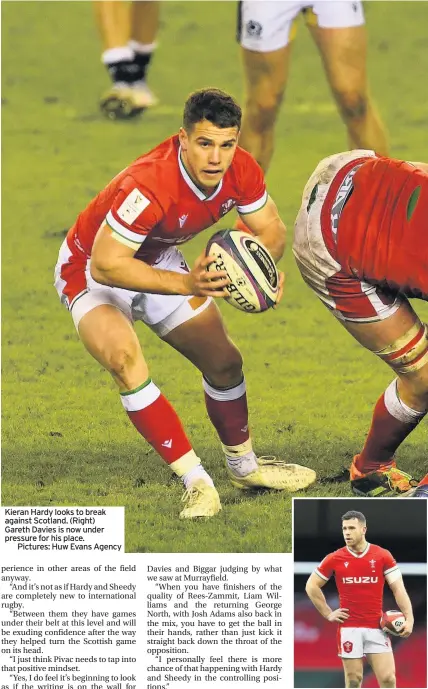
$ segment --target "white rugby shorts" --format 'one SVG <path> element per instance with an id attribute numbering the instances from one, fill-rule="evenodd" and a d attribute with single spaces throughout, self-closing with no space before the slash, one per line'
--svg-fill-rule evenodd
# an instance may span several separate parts
<path id="1" fill-rule="evenodd" d="M 387 633 L 380 629 L 353 627 L 345 627 L 339 626 L 337 635 L 338 647 L 338 656 L 344 659 L 355 659 L 364 657 L 367 654 L 388 653 L 392 652 L 391 642 Z"/>
<path id="2" fill-rule="evenodd" d="M 61 300 L 70 310 L 76 329 L 82 317 L 97 306 L 105 304 L 113 305 L 125 315 L 131 323 L 138 320 L 143 322 L 147 325 L 160 337 L 164 337 L 175 328 L 191 319 L 206 309 L 211 302 L 212 298 L 189 296 L 152 294 L 127 290 L 122 288 L 105 286 L 95 281 L 90 274 L 90 260 L 84 270 L 87 288 L 73 299 L 70 306 L 64 295 L 66 284 L 65 280 L 61 277 L 61 270 L 72 255 L 65 240 L 60 249 L 58 260 L 55 269 L 55 287 Z M 184 273 L 188 270 L 187 264 L 181 252 L 175 247 L 168 247 L 154 267 L 158 269 Z"/>
<path id="3" fill-rule="evenodd" d="M 320 28 L 348 28 L 365 24 L 362 2 L 355 2 L 339 0 L 321 0 L 310 2 L 303 0 L 298 1 L 278 0 L 245 0 L 238 3 L 237 38 L 243 48 L 257 52 L 268 52 L 278 50 L 286 46 L 291 39 L 290 34 L 295 20 L 301 11 L 311 12 L 311 17 L 315 15 L 316 23 Z"/>

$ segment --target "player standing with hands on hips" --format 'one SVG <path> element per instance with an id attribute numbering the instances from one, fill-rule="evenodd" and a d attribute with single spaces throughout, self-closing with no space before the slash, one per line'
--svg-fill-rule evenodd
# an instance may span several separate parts
<path id="1" fill-rule="evenodd" d="M 241 109 L 232 97 L 217 89 L 205 89 L 191 94 L 185 104 L 183 122 L 179 134 L 168 139 L 124 169 L 95 198 L 79 216 L 62 245 L 55 273 L 55 284 L 61 300 L 69 310 L 82 342 L 91 355 L 110 372 L 118 386 L 122 405 L 137 430 L 154 448 L 170 468 L 183 480 L 186 490 L 181 518 L 211 517 L 221 509 L 219 497 L 211 478 L 202 466 L 173 408 L 152 380 L 133 326 L 135 320 L 142 320 L 161 338 L 188 359 L 202 372 L 207 412 L 220 438 L 230 479 L 235 486 L 244 489 L 263 487 L 281 490 L 304 488 L 315 480 L 315 472 L 274 458 L 258 459 L 253 451 L 248 425 L 247 397 L 240 352 L 228 336 L 219 311 L 212 298 L 226 297 L 228 281 L 225 271 L 214 273 L 205 270 L 214 258 L 201 255 L 190 271 L 177 246 L 215 223 L 234 207 L 278 262 L 284 251 L 285 229 L 273 200 L 268 195 L 261 169 L 252 157 L 237 146 L 241 120 Z"/>
<path id="2" fill-rule="evenodd" d="M 394 558 L 389 551 L 367 542 L 365 536 L 367 529 L 365 516 L 359 511 L 349 511 L 342 516 L 342 531 L 346 545 L 325 557 L 319 566 L 310 576 L 306 585 L 306 591 L 310 599 L 322 616 L 331 622 L 339 622 L 338 635 L 338 654 L 342 659 L 345 675 L 346 687 L 360 687 L 363 675 L 363 657 L 366 656 L 374 672 L 380 687 L 396 687 L 395 667 L 393 654 L 388 634 L 380 628 L 384 582 L 388 583 L 398 606 L 406 619 L 399 635 L 406 639 L 412 632 L 414 623 L 412 606 L 404 585 L 401 573 Z M 332 610 L 326 601 L 322 589 L 334 573 L 341 608 Z"/>

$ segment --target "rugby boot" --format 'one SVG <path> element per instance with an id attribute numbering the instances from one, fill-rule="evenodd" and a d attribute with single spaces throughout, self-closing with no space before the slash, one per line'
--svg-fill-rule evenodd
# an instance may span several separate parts
<path id="1" fill-rule="evenodd" d="M 243 490 L 248 490 L 262 488 L 293 492 L 306 488 L 316 480 L 316 473 L 312 469 L 296 464 L 289 464 L 281 460 L 274 456 L 264 456 L 257 459 L 258 468 L 245 476 L 236 476 L 228 466 L 227 471 L 232 484 L 236 487 Z"/>
<path id="2" fill-rule="evenodd" d="M 155 106 L 159 101 L 149 88 L 145 82 L 140 82 L 131 86 L 125 83 L 120 82 L 113 85 L 100 99 L 100 108 L 106 117 L 113 120 L 120 119 L 130 119 L 138 115 L 148 108 Z"/>
<path id="3" fill-rule="evenodd" d="M 366 497 L 386 497 L 403 496 L 413 488 L 417 486 L 418 482 L 409 474 L 397 469 L 395 461 L 379 467 L 376 471 L 365 473 L 360 472 L 355 466 L 355 461 L 359 455 L 357 455 L 351 464 L 350 471 L 351 488 L 354 494 Z"/>
<path id="4" fill-rule="evenodd" d="M 413 488 L 405 494 L 405 497 L 419 498 L 423 498 L 428 499 L 428 473 L 420 482 L 417 486 Z"/>
<path id="5" fill-rule="evenodd" d="M 213 487 L 209 485 L 203 480 L 199 479 L 188 488 L 183 495 L 182 500 L 186 505 L 179 515 L 181 519 L 191 519 L 214 516 L 222 509 L 219 496 L 217 490 Z"/>

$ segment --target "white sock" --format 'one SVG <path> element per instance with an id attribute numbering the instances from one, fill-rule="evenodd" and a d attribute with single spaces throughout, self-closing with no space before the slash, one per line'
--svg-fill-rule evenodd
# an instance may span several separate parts
<path id="1" fill-rule="evenodd" d="M 112 48 L 107 50 L 102 53 L 101 59 L 104 64 L 109 64 L 118 62 L 123 61 L 132 61 L 134 58 L 134 51 L 128 46 L 122 46 L 120 47 Z"/>
<path id="2" fill-rule="evenodd" d="M 137 53 L 144 54 L 151 54 L 155 50 L 157 46 L 157 42 L 153 42 L 149 44 L 145 44 L 138 42 L 133 39 L 128 41 L 128 45 L 131 50 Z"/>
<path id="3" fill-rule="evenodd" d="M 181 477 L 186 489 L 190 488 L 193 483 L 198 480 L 202 480 L 206 482 L 210 486 L 214 487 L 214 483 L 209 475 L 202 466 L 200 463 L 191 469 L 185 474 Z"/>
<path id="4" fill-rule="evenodd" d="M 233 474 L 240 477 L 244 477 L 258 468 L 257 459 L 255 453 L 251 451 L 251 452 L 239 457 L 231 457 L 226 455 L 227 464 Z"/>

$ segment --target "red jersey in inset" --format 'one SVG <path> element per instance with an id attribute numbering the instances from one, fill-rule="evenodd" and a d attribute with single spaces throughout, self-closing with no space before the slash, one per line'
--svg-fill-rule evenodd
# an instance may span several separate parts
<path id="1" fill-rule="evenodd" d="M 368 543 L 363 553 L 356 553 L 346 546 L 326 556 L 315 571 L 316 574 L 326 581 L 334 574 L 341 607 L 349 609 L 349 618 L 341 625 L 348 627 L 378 628 L 382 612 L 383 591 L 386 575 L 398 570 L 396 561 L 390 552 L 378 546 Z"/>
<path id="2" fill-rule="evenodd" d="M 428 174 L 405 162 L 383 157 L 375 157 L 360 161 L 352 180 L 353 190 L 340 215 L 338 223 L 336 257 L 345 272 L 357 279 L 397 291 L 409 296 L 428 300 Z M 345 170 L 341 170 L 337 177 L 343 175 L 342 180 L 348 173 L 353 164 L 348 164 Z"/>
<path id="3" fill-rule="evenodd" d="M 119 240 L 136 250 L 135 257 L 153 265 L 167 247 L 184 243 L 203 230 L 211 226 L 234 207 L 242 214 L 258 211 L 267 202 L 267 193 L 262 170 L 253 158 L 241 148 L 237 148 L 231 165 L 218 185 L 208 196 L 197 187 L 186 170 L 181 159 L 178 136 L 173 136 L 139 158 L 121 172 L 95 197 L 81 214 L 67 236 L 67 242 L 72 254 L 71 262 L 87 259 L 91 255 L 92 247 L 98 229 L 105 220 Z"/>

